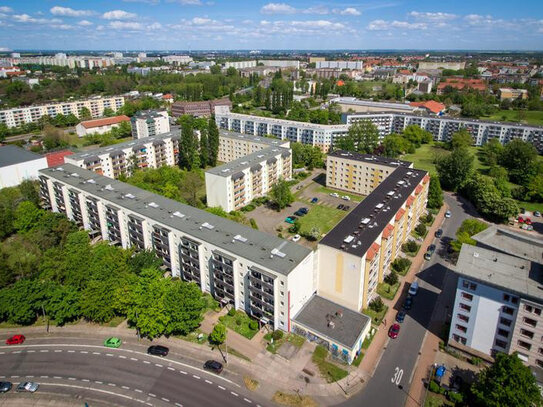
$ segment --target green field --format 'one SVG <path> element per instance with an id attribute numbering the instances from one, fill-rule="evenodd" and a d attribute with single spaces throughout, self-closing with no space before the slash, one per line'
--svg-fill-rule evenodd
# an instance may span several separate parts
<path id="1" fill-rule="evenodd" d="M 414 168 L 428 171 L 430 173 L 436 174 L 435 161 L 437 157 L 448 154 L 451 152 L 439 146 L 431 144 L 424 144 L 412 154 L 406 154 L 400 158 L 414 163 Z M 472 146 L 469 150 L 475 155 L 474 166 L 475 169 L 484 171 L 487 167 L 480 161 L 480 148 Z"/>
<path id="2" fill-rule="evenodd" d="M 543 111 L 505 110 L 501 110 L 490 116 L 479 118 L 482 120 L 500 121 L 511 122 L 517 122 L 526 124 L 537 125 L 543 125 Z"/>
<path id="3" fill-rule="evenodd" d="M 341 196 L 346 195 L 350 197 L 351 201 L 358 202 L 362 201 L 364 197 L 364 196 L 354 194 L 339 190 L 329 188 L 322 186 L 320 186 L 317 190 L 317 192 L 326 193 L 324 194 L 336 193 Z"/>
<path id="4" fill-rule="evenodd" d="M 310 207 L 309 213 L 303 217 L 297 218 L 300 225 L 300 234 L 309 233 L 313 227 L 317 227 L 322 234 L 327 233 L 349 212 L 317 204 Z"/>

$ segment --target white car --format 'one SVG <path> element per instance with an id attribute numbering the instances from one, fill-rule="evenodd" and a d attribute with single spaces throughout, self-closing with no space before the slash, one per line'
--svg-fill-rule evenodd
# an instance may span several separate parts
<path id="1" fill-rule="evenodd" d="M 449 218 L 451 217 L 451 213 L 448 209 L 445 213 L 445 218 Z"/>
<path id="2" fill-rule="evenodd" d="M 345 195 L 341 197 L 343 200 L 350 201 L 350 197 L 346 195 Z"/>
<path id="3" fill-rule="evenodd" d="M 293 236 L 292 239 L 293 242 L 298 242 L 301 238 L 302 237 L 298 234 L 297 234 Z"/>
<path id="4" fill-rule="evenodd" d="M 338 198 L 339 197 L 338 193 L 330 193 L 330 196 Z"/>

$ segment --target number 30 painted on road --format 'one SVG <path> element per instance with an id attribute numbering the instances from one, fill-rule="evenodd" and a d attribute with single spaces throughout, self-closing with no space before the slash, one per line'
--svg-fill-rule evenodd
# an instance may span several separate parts
<path id="1" fill-rule="evenodd" d="M 403 374 L 403 369 L 401 369 L 398 367 L 396 367 L 395 370 L 394 375 L 391 379 L 391 382 L 397 385 L 399 385 L 401 381 Z"/>

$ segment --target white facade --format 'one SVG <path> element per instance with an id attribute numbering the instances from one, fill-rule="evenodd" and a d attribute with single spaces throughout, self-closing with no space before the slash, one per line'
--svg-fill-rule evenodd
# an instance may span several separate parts
<path id="1" fill-rule="evenodd" d="M 278 147 L 290 148 L 290 142 L 286 140 L 278 140 L 270 138 L 247 135 L 220 130 L 219 137 L 219 150 L 217 160 L 221 162 L 227 163 L 238 159 L 260 150 L 273 146 Z"/>
<path id="2" fill-rule="evenodd" d="M 109 132 L 114 128 L 119 126 L 123 121 L 129 122 L 129 118 L 125 116 L 125 119 L 115 123 L 107 124 L 107 119 L 99 119 L 95 121 L 80 122 L 76 127 L 76 133 L 80 138 L 90 134 L 103 134 Z M 103 121 L 105 124 L 95 125 L 91 122 L 100 122 Z"/>
<path id="3" fill-rule="evenodd" d="M 132 130 L 132 135 L 135 140 L 167 133 L 170 131 L 170 126 L 168 112 L 164 110 L 165 111 L 142 111 L 133 116 L 131 120 Z"/>
<path id="4" fill-rule="evenodd" d="M 358 70 L 363 70 L 363 61 L 316 61 L 316 69 L 327 68 L 345 69 Z"/>
<path id="5" fill-rule="evenodd" d="M 299 69 L 300 67 L 300 61 L 296 60 L 259 60 L 258 62 L 263 64 L 265 66 L 284 68 L 290 68 Z"/>
<path id="6" fill-rule="evenodd" d="M 236 69 L 249 68 L 256 67 L 257 65 L 257 61 L 255 60 L 251 60 L 247 61 L 236 61 L 226 62 L 223 66 L 227 69 L 231 67 L 235 68 Z"/>
<path id="7" fill-rule="evenodd" d="M 70 68 L 86 68 L 91 69 L 95 67 L 106 67 L 115 65 L 115 61 L 114 58 L 100 57 L 74 56 L 67 57 L 66 54 L 59 53 L 54 56 L 25 57 L 19 58 L 2 58 L 0 61 L 12 64 L 32 64 L 58 66 L 66 66 Z"/>
<path id="8" fill-rule="evenodd" d="M 191 63 L 189 62 L 193 62 L 193 58 L 187 55 L 170 55 L 168 56 L 162 57 L 162 61 L 163 60 L 167 63 L 169 63 L 177 65 L 185 65 Z"/>
<path id="9" fill-rule="evenodd" d="M 6 146 L 0 146 L 0 189 L 18 185 L 23 181 L 27 179 L 37 179 L 39 170 L 46 168 L 48 166 L 46 157 L 31 153 L 18 147 L 8 145 Z"/>
<path id="10" fill-rule="evenodd" d="M 25 123 L 37 122 L 42 116 L 47 115 L 51 117 L 55 117 L 59 114 L 67 115 L 72 114 L 79 118 L 81 109 L 86 108 L 89 110 L 93 118 L 102 117 L 105 108 L 109 108 L 116 111 L 124 105 L 124 97 L 119 96 L 113 97 L 98 97 L 84 100 L 74 101 L 70 101 L 37 105 L 0 110 L 0 123 L 4 123 L 9 127 L 18 127 Z"/>

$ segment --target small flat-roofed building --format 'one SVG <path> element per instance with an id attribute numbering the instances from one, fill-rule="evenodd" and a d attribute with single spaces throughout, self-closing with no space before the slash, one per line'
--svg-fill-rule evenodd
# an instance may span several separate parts
<path id="1" fill-rule="evenodd" d="M 118 126 L 123 122 L 130 122 L 130 118 L 125 115 L 119 115 L 121 116 L 110 117 L 80 122 L 76 127 L 76 132 L 79 138 L 89 134 L 103 134 L 110 131 L 114 128 Z"/>
<path id="2" fill-rule="evenodd" d="M 313 295 L 309 300 L 292 320 L 292 331 L 307 338 L 308 340 L 317 342 L 329 350 L 332 356 L 350 364 L 358 356 L 364 340 L 369 334 L 371 327 L 371 319 L 367 316 L 339 305 L 318 295 Z"/>
<path id="3" fill-rule="evenodd" d="M 18 147 L 11 145 L 0 146 L 0 188 L 10 187 L 18 185 L 26 179 L 37 179 L 39 169 L 47 168 L 47 160 L 45 156 L 41 156 Z"/>

